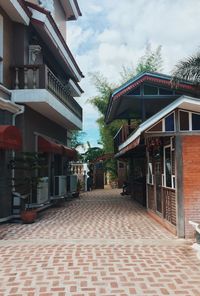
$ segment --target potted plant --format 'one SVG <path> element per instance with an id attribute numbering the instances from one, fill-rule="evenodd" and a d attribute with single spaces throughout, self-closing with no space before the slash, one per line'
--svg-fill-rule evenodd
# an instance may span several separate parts
<path id="1" fill-rule="evenodd" d="M 21 218 L 24 223 L 32 223 L 36 220 L 37 216 L 36 208 L 35 210 L 32 206 L 33 198 L 37 193 L 38 186 L 42 179 L 38 176 L 40 168 L 44 167 L 43 160 L 40 154 L 32 152 L 24 152 L 17 155 L 12 161 L 12 167 L 15 171 L 15 176 L 13 179 L 13 186 L 15 190 L 20 193 L 24 205 L 21 211 Z"/>

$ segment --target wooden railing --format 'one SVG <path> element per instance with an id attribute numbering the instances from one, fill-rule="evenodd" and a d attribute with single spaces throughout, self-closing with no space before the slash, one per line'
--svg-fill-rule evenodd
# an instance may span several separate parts
<path id="1" fill-rule="evenodd" d="M 75 114 L 76 114 L 79 119 L 82 120 L 82 109 L 80 106 L 72 96 L 69 87 L 61 82 L 47 66 L 43 64 L 44 65 L 28 65 L 18 66 L 14 67 L 14 76 L 13 89 L 47 89 L 56 96 L 58 100 L 59 100 L 66 106 Z"/>
<path id="2" fill-rule="evenodd" d="M 116 153 L 118 152 L 118 148 L 119 146 L 120 145 L 125 142 L 128 138 L 133 132 L 136 128 L 137 126 L 136 124 L 132 124 L 130 125 L 126 124 L 122 126 L 119 130 L 115 136 L 113 140 L 114 140 L 114 152 Z"/>

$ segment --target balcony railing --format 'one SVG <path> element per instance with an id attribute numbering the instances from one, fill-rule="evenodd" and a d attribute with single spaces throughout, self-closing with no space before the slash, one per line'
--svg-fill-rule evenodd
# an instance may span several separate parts
<path id="1" fill-rule="evenodd" d="M 114 152 L 117 153 L 118 151 L 118 147 L 128 139 L 128 138 L 134 131 L 137 127 L 137 125 L 136 124 L 132 124 L 130 125 L 126 124 L 122 126 L 117 133 L 114 138 Z"/>
<path id="2" fill-rule="evenodd" d="M 28 65 L 18 66 L 14 67 L 14 81 L 13 85 L 14 89 L 47 89 L 56 96 L 58 100 L 59 100 L 66 106 L 82 121 L 82 109 L 80 106 L 72 96 L 68 85 L 64 85 L 53 73 L 47 66 L 43 64 L 44 65 Z"/>

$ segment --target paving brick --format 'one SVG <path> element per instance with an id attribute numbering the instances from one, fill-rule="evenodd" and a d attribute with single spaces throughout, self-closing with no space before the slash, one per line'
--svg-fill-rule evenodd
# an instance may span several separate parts
<path id="1" fill-rule="evenodd" d="M 16 224 L 6 224 L 0 225 L 0 295 L 41 296 L 116 296 L 135 295 L 140 296 L 149 295 L 156 296 L 169 295 L 200 296 L 200 263 L 191 247 L 191 241 L 179 240 L 149 217 L 144 209 L 128 197 L 121 197 L 118 190 L 96 190 L 91 192 L 83 194 L 80 199 L 76 199 L 65 203 L 62 207 L 50 209 L 42 214 L 36 223 L 30 225 Z"/>

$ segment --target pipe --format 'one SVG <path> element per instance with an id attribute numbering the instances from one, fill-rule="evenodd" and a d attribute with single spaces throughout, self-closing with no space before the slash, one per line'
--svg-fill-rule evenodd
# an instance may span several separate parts
<path id="1" fill-rule="evenodd" d="M 21 109 L 12 115 L 12 125 L 15 126 L 16 124 L 16 117 L 19 115 L 23 114 L 25 110 L 25 107 L 21 105 L 18 106 L 21 108 Z M 12 168 L 11 172 L 12 182 L 12 186 L 14 192 L 15 190 L 15 179 L 14 181 L 15 176 L 15 172 L 14 168 Z M 15 157 L 15 152 L 16 151 L 12 150 L 12 159 L 16 158 Z"/>

